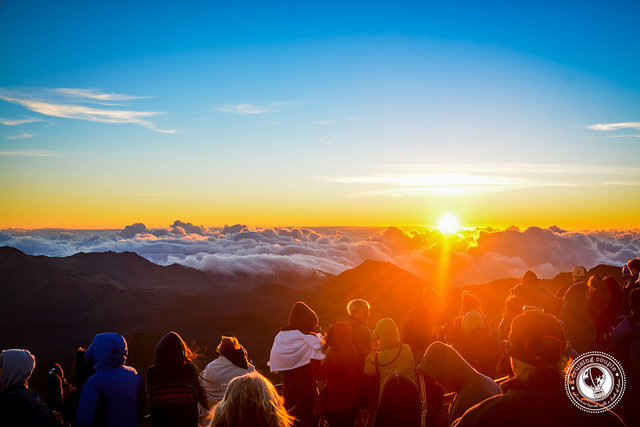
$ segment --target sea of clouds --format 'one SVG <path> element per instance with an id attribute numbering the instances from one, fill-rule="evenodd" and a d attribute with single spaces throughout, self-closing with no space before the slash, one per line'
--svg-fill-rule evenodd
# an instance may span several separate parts
<path id="1" fill-rule="evenodd" d="M 532 227 L 522 230 L 513 227 L 505 230 L 481 229 L 465 229 L 456 234 L 444 236 L 438 229 L 362 228 L 339 227 L 301 228 L 253 228 L 240 225 L 210 228 L 177 221 L 166 229 L 149 229 L 139 222 L 119 230 L 28 230 L 10 229 L 0 231 L 0 246 L 11 246 L 31 255 L 62 257 L 80 252 L 129 251 L 134 252 L 157 264 L 166 265 L 176 263 L 224 275 L 261 278 L 292 274 L 310 278 L 339 273 L 357 266 L 366 260 L 390 262 L 433 283 L 441 278 L 442 268 L 449 273 L 452 285 L 477 284 L 508 277 L 519 277 L 530 268 L 542 278 L 551 278 L 561 272 L 570 271 L 574 265 L 583 265 L 588 268 L 601 264 L 620 266 L 640 254 L 640 230 L 623 230 L 568 232 L 554 226 L 547 228 Z"/>

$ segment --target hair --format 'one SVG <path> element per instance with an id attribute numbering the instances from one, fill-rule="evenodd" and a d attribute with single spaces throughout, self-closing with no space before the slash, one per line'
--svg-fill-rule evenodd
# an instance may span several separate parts
<path id="1" fill-rule="evenodd" d="M 627 263 L 627 267 L 631 270 L 632 274 L 637 274 L 640 270 L 640 258 L 636 258 L 629 260 Z"/>
<path id="2" fill-rule="evenodd" d="M 211 427 L 252 427 L 256 426 L 273 427 L 291 427 L 295 419 L 286 412 L 283 398 L 279 395 L 271 382 L 258 372 L 252 372 L 233 379 L 229 383 L 224 396 L 216 408 Z"/>
<path id="3" fill-rule="evenodd" d="M 370 305 L 367 300 L 361 299 L 356 299 L 349 301 L 346 308 L 349 315 L 352 316 L 356 312 L 365 310 L 369 311 L 370 309 Z"/>
<path id="4" fill-rule="evenodd" d="M 222 336 L 219 344 L 216 349 L 218 354 L 222 355 L 229 354 L 227 353 L 234 350 L 238 350 L 242 348 L 239 341 L 236 337 Z"/>

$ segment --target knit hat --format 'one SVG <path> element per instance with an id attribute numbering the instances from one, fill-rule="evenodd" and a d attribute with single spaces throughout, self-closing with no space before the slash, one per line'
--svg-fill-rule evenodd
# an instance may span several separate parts
<path id="1" fill-rule="evenodd" d="M 318 318 L 316 314 L 308 305 L 301 301 L 297 301 L 291 309 L 288 321 L 288 329 L 297 329 L 304 332 L 312 332 L 318 324 Z"/>
<path id="2" fill-rule="evenodd" d="M 567 346 L 567 340 L 564 327 L 555 316 L 539 311 L 527 311 L 515 317 L 513 321 L 507 347 L 509 355 L 514 358 L 532 365 L 540 366 L 556 363 L 562 358 Z"/>
<path id="3" fill-rule="evenodd" d="M 587 276 L 587 271 L 585 267 L 581 266 L 574 266 L 572 270 L 572 275 L 574 279 L 581 279 Z"/>

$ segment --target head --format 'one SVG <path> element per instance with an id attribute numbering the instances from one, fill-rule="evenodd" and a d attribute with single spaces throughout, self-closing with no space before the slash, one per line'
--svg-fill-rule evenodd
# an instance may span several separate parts
<path id="1" fill-rule="evenodd" d="M 94 372 L 93 364 L 87 360 L 85 356 L 86 352 L 84 348 L 80 347 L 75 350 L 74 355 L 74 367 L 76 382 L 76 389 L 81 390 L 84 384 L 88 379 Z"/>
<path id="2" fill-rule="evenodd" d="M 462 327 L 464 335 L 468 335 L 476 330 L 480 329 L 480 330 L 484 329 L 485 325 L 484 319 L 482 315 L 479 311 L 474 310 L 466 313 L 464 316 L 462 323 Z"/>
<path id="3" fill-rule="evenodd" d="M 520 283 L 524 286 L 533 288 L 537 288 L 538 284 L 538 278 L 536 274 L 532 271 L 528 269 L 523 275 Z"/>
<path id="4" fill-rule="evenodd" d="M 598 275 L 592 275 L 591 277 L 590 275 L 588 282 L 589 290 L 592 291 L 599 290 L 597 291 L 604 292 L 605 290 L 605 283 L 603 279 Z"/>
<path id="5" fill-rule="evenodd" d="M 426 309 L 431 312 L 435 314 L 441 312 L 444 307 L 444 299 L 438 291 L 433 288 L 429 287 L 423 288 L 416 301 L 416 305 Z"/>
<path id="6" fill-rule="evenodd" d="M 461 295 L 461 309 L 460 314 L 463 315 L 468 312 L 473 311 L 479 311 L 481 306 L 480 300 L 474 295 L 465 290 Z"/>
<path id="7" fill-rule="evenodd" d="M 35 367 L 35 358 L 28 350 L 20 349 L 3 350 L 0 354 L 0 392 L 11 386 L 18 384 L 26 384 L 28 380 L 31 376 Z"/>
<path id="8" fill-rule="evenodd" d="M 572 270 L 572 277 L 573 283 L 576 283 L 581 281 L 585 281 L 585 280 L 587 276 L 587 271 L 585 267 L 578 265 L 580 266 L 575 266 Z"/>
<path id="9" fill-rule="evenodd" d="M 375 425 L 379 427 L 392 427 L 396 426 L 413 427 L 420 427 L 421 405 L 419 395 L 415 384 L 404 376 L 396 373 L 391 375 L 385 379 L 383 386 L 378 410 Z"/>
<path id="10" fill-rule="evenodd" d="M 222 338 L 216 350 L 219 355 L 225 357 L 237 366 L 244 369 L 248 369 L 248 356 L 246 351 L 237 338 L 235 337 L 222 336 Z"/>
<path id="11" fill-rule="evenodd" d="M 325 348 L 332 348 L 337 349 L 346 347 L 352 344 L 352 340 L 353 336 L 352 329 L 350 324 L 346 322 L 337 322 L 331 326 L 327 334 Z"/>
<path id="12" fill-rule="evenodd" d="M 370 305 L 367 300 L 361 299 L 355 299 L 350 301 L 347 305 L 347 311 L 350 316 L 355 318 L 366 324 L 367 324 L 369 319 L 370 313 Z"/>
<path id="13" fill-rule="evenodd" d="M 128 355 L 128 350 L 127 343 L 123 336 L 116 333 L 102 333 L 95 336 L 92 343 L 88 348 L 85 354 L 86 359 L 93 364 L 96 371 L 99 371 L 113 368 L 124 365 Z"/>
<path id="14" fill-rule="evenodd" d="M 640 258 L 635 258 L 633 259 L 632 259 L 627 262 L 627 266 L 631 273 L 632 277 L 632 279 L 637 279 L 639 275 L 640 271 Z"/>
<path id="15" fill-rule="evenodd" d="M 554 316 L 540 311 L 527 311 L 513 319 L 506 350 L 511 358 L 513 370 L 516 376 L 525 381 L 538 376 L 556 376 L 563 377 L 566 364 L 568 360 L 568 344 L 564 327 L 560 321 Z"/>
<path id="16" fill-rule="evenodd" d="M 450 392 L 458 392 L 461 388 L 466 377 L 476 372 L 474 368 L 466 362 L 458 352 L 452 347 L 437 340 L 428 347 L 417 368 L 432 378 Z"/>
<path id="17" fill-rule="evenodd" d="M 191 358 L 191 353 L 180 335 L 172 331 L 164 335 L 155 347 L 155 358 L 156 364 L 163 365 L 178 365 L 189 362 Z"/>
<path id="18" fill-rule="evenodd" d="M 374 335 L 378 338 L 379 342 L 378 349 L 383 350 L 383 349 L 391 347 L 400 343 L 400 337 L 398 329 L 396 323 L 390 318 L 383 318 L 378 321 L 374 329 Z"/>
<path id="19" fill-rule="evenodd" d="M 283 400 L 269 380 L 257 372 L 252 372 L 230 380 L 224 396 L 216 408 L 211 427 L 251 427 L 255 426 L 276 427 L 289 427 L 293 425 L 293 418 L 286 411 Z"/>
<path id="20" fill-rule="evenodd" d="M 296 329 L 306 333 L 310 332 L 314 332 L 318 325 L 318 318 L 316 314 L 308 305 L 301 301 L 297 301 L 292 307 L 290 313 L 288 321 L 288 329 Z"/>

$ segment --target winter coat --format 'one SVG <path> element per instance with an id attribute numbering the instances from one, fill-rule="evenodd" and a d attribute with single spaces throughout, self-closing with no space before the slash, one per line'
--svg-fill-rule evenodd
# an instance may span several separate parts
<path id="1" fill-rule="evenodd" d="M 379 341 L 378 350 L 370 352 L 365 361 L 364 371 L 366 375 L 374 376 L 379 373 L 380 379 L 380 388 L 382 394 L 382 387 L 386 378 L 395 373 L 401 374 L 415 384 L 415 364 L 411 348 L 408 344 L 401 343 L 398 329 L 394 321 L 388 317 L 378 320 L 374 332 Z"/>
<path id="2" fill-rule="evenodd" d="M 90 427 L 100 420 L 107 427 L 136 427 L 144 414 L 144 408 L 146 400 L 143 381 L 134 368 L 124 365 L 128 354 L 126 341 L 121 335 L 114 333 L 103 333 L 95 336 L 86 353 L 86 358 L 93 361 L 96 373 L 89 378 L 83 387 L 76 419 L 76 427 Z"/>
<path id="3" fill-rule="evenodd" d="M 151 420 L 154 427 L 167 426 L 197 426 L 199 417 L 198 408 L 198 401 L 205 403 L 204 393 L 201 387 L 196 370 L 186 357 L 187 350 L 184 342 L 180 336 L 174 332 L 169 332 L 158 343 L 155 349 L 155 364 L 149 367 L 147 371 L 147 388 L 149 393 Z"/>
<path id="4" fill-rule="evenodd" d="M 427 350 L 424 357 L 417 368 L 435 380 L 449 391 L 455 392 L 455 396 L 452 401 L 449 408 L 449 425 L 469 408 L 487 398 L 501 393 L 500 387 L 489 377 L 480 373 L 475 369 L 452 347 L 440 342 L 434 342 Z"/>
<path id="5" fill-rule="evenodd" d="M 597 333 L 596 328 L 588 311 L 587 302 L 587 294 L 588 290 L 587 285 L 582 282 L 572 285 L 567 291 L 564 298 L 565 303 L 561 311 L 560 318 L 566 327 L 568 338 L 574 350 L 581 354 L 595 349 Z"/>
<path id="6" fill-rule="evenodd" d="M 358 365 L 356 348 L 353 344 L 351 326 L 345 322 L 340 322 L 333 325 L 327 336 L 327 356 L 315 374 L 317 380 L 326 378 L 327 398 L 327 410 L 333 412 L 347 411 L 359 408 L 361 402 L 357 371 Z"/>
<path id="7" fill-rule="evenodd" d="M 553 380 L 532 381 L 525 383 L 515 378 L 504 383 L 502 387 L 504 394 L 488 398 L 467 411 L 452 427 L 465 427 L 469 426 L 480 427 L 486 426 L 497 427 L 507 426 L 532 427 L 548 426 L 613 427 L 626 425 L 611 411 L 595 414 L 584 411 L 575 406 L 567 396 L 565 391 L 564 380 L 560 377 Z"/>

